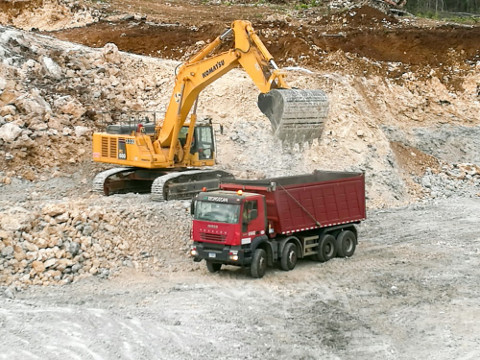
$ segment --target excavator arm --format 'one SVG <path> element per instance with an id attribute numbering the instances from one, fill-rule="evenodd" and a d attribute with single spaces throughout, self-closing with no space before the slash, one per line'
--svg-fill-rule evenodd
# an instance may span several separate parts
<path id="1" fill-rule="evenodd" d="M 207 86 L 234 68 L 240 66 L 246 71 L 261 93 L 266 94 L 275 89 L 290 89 L 285 80 L 286 74 L 276 66 L 272 56 L 261 41 L 248 21 L 237 20 L 233 22 L 231 28 L 217 38 L 200 52 L 178 68 L 174 89 L 166 113 L 164 122 L 158 130 L 158 136 L 154 143 L 155 150 L 159 152 L 163 149 L 168 149 L 168 159 L 172 162 L 177 148 L 178 134 L 201 91 Z M 274 127 L 281 127 L 281 118 L 285 111 L 285 106 L 288 98 L 290 108 L 295 101 L 292 95 L 301 102 L 296 105 L 296 112 L 307 105 L 308 109 L 302 109 L 302 120 L 305 116 L 312 118 L 312 111 L 311 102 L 317 102 L 316 107 L 321 109 L 316 113 L 314 122 L 307 125 L 316 127 L 321 132 L 327 109 L 327 102 L 324 92 L 315 89 L 316 96 L 303 90 L 291 90 L 288 94 L 283 92 L 274 93 L 259 102 L 260 109 L 269 117 Z M 220 44 L 226 41 L 233 34 L 233 45 L 230 50 L 216 55 L 212 55 Z M 192 136 L 194 125 L 191 118 L 189 133 L 187 137 L 187 145 Z"/>

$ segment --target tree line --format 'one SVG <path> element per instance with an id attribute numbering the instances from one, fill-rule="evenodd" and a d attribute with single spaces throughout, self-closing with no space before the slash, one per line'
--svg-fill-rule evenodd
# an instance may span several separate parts
<path id="1" fill-rule="evenodd" d="M 480 14 L 480 0 L 408 0 L 405 8 L 409 11 L 413 13 L 431 13 L 450 12 L 461 13 Z"/>

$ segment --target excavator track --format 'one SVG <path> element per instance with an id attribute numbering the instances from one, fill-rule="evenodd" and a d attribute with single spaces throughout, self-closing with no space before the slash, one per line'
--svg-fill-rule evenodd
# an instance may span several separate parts
<path id="1" fill-rule="evenodd" d="M 268 117 L 271 122 L 273 130 L 275 136 L 287 143 L 296 143 L 311 142 L 313 139 L 321 137 L 328 112 L 328 100 L 326 94 L 321 90 L 280 89 L 274 89 L 266 93 L 260 94 L 258 98 L 258 105 L 261 111 Z"/>
<path id="2" fill-rule="evenodd" d="M 192 170 L 178 171 L 156 170 L 147 170 L 140 168 L 130 168 L 125 167 L 106 170 L 96 175 L 93 181 L 93 191 L 107 195 L 132 192 L 137 193 L 151 193 L 152 200 L 161 201 L 180 199 L 190 199 L 205 188 L 209 190 L 217 189 L 221 180 L 228 180 L 234 178 L 232 174 L 221 170 Z"/>
<path id="3" fill-rule="evenodd" d="M 114 177 L 119 174 L 123 172 L 131 170 L 130 168 L 115 168 L 107 170 L 97 174 L 93 180 L 93 191 L 107 195 L 109 195 L 109 191 L 105 187 L 105 185 L 107 181 L 107 179 Z"/>
<path id="4" fill-rule="evenodd" d="M 218 189 L 221 180 L 225 180 L 234 179 L 233 175 L 227 172 L 219 170 L 189 170 L 185 171 L 169 173 L 154 180 L 151 190 L 151 198 L 155 201 L 162 201 L 180 199 L 189 199 L 204 189 L 209 190 Z"/>

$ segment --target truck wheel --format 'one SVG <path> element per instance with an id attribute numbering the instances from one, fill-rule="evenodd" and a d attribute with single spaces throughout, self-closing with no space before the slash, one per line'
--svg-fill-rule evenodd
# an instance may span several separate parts
<path id="1" fill-rule="evenodd" d="M 250 272 L 251 270 L 251 276 L 254 278 L 262 278 L 264 275 L 266 271 L 267 263 L 267 259 L 265 250 L 261 249 L 257 249 L 255 252 L 253 257 Z"/>
<path id="2" fill-rule="evenodd" d="M 322 235 L 319 241 L 318 252 L 316 255 L 316 260 L 320 261 L 321 262 L 325 262 L 331 259 L 336 256 L 335 238 L 333 235 L 329 234 L 326 234 Z"/>
<path id="3" fill-rule="evenodd" d="M 210 261 L 206 261 L 207 268 L 210 273 L 214 273 L 219 271 L 221 268 L 222 264 L 218 263 L 214 263 Z"/>
<path id="4" fill-rule="evenodd" d="M 356 247 L 356 238 L 354 233 L 350 230 L 346 230 L 339 233 L 336 239 L 335 244 L 337 251 L 337 257 L 350 257 L 354 254 Z"/>
<path id="5" fill-rule="evenodd" d="M 281 262 L 281 269 L 285 271 L 289 271 L 294 269 L 296 265 L 297 261 L 296 245 L 292 243 L 287 243 L 284 248 L 282 253 Z"/>

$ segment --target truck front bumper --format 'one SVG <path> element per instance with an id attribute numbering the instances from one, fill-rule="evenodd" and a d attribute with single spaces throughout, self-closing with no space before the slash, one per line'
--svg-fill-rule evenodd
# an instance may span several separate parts
<path id="1" fill-rule="evenodd" d="M 216 263 L 226 264 L 240 266 L 249 266 L 252 261 L 251 251 L 247 249 L 244 249 L 239 246 L 226 246 L 206 243 L 194 242 L 192 249 L 192 255 L 195 261 L 199 261 L 204 260 Z"/>

